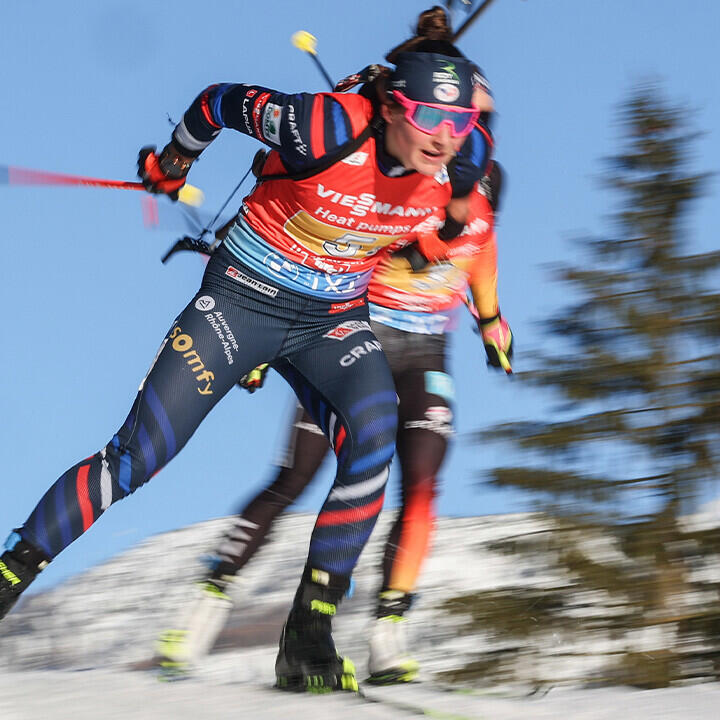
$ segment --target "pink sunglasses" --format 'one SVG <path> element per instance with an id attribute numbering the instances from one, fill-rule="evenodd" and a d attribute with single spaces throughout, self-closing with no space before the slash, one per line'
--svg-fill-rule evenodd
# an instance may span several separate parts
<path id="1" fill-rule="evenodd" d="M 480 114 L 480 110 L 443 105 L 418 102 L 408 98 L 397 90 L 393 90 L 392 94 L 395 100 L 405 108 L 405 118 L 410 122 L 412 126 L 424 133 L 433 135 L 438 133 L 443 124 L 447 123 L 450 127 L 452 137 L 463 137 L 469 135 Z"/>

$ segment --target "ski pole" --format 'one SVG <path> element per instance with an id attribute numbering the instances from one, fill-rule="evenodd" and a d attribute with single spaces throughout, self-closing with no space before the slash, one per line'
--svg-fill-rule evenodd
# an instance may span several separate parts
<path id="1" fill-rule="evenodd" d="M 471 13 L 464 22 L 453 35 L 453 42 L 457 41 L 461 36 L 480 15 L 480 14 L 486 10 L 493 1 L 494 0 L 484 0 L 484 2 Z"/>
<path id="2" fill-rule="evenodd" d="M 138 182 L 111 180 L 34 170 L 13 166 L 0 165 L 0 185 L 48 185 L 71 186 L 77 185 L 136 190 L 145 190 L 143 184 Z M 204 193 L 198 188 L 187 183 L 179 190 L 178 197 L 179 201 L 185 204 L 196 207 L 201 205 L 204 200 Z"/>
<path id="3" fill-rule="evenodd" d="M 335 85 L 329 74 L 321 63 L 317 53 L 317 38 L 307 31 L 301 30 L 293 34 L 291 38 L 293 45 L 310 56 L 329 85 L 332 91 Z"/>
<path id="4" fill-rule="evenodd" d="M 180 251 L 187 250 L 199 252 L 209 255 L 213 253 L 220 241 L 216 239 L 214 243 L 208 243 L 203 240 L 204 236 L 210 233 L 214 225 L 234 195 L 235 195 L 252 171 L 252 165 L 239 182 L 210 222 L 206 224 L 197 237 L 193 237 L 185 236 L 176 241 L 161 258 L 161 262 L 165 264 L 173 254 Z"/>

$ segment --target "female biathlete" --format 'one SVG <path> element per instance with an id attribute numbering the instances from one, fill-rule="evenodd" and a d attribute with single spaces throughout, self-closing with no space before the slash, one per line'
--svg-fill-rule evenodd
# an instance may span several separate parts
<path id="1" fill-rule="evenodd" d="M 388 359 L 399 398 L 397 453 L 401 470 L 401 508 L 387 540 L 382 566 L 382 580 L 369 645 L 370 681 L 378 683 L 408 682 L 417 676 L 418 664 L 407 653 L 404 614 L 409 609 L 422 562 L 427 554 L 434 520 L 433 501 L 436 494 L 436 480 L 452 430 L 453 383 L 446 369 L 446 332 L 456 326 L 458 310 L 470 288 L 472 306 L 491 364 L 509 371 L 513 337 L 499 312 L 497 296 L 497 255 L 493 223 L 499 189 L 499 168 L 495 163 L 487 178 L 471 195 L 467 226 L 461 235 L 447 246 L 447 260 L 414 273 L 402 254 L 384 254 L 369 284 L 370 324 Z M 198 585 L 196 597 L 180 617 L 177 627 L 163 633 L 157 645 L 165 677 L 183 676 L 212 648 L 232 607 L 231 582 L 265 542 L 274 520 L 301 494 L 314 477 L 329 449 L 325 434 L 302 408 L 298 408 L 282 465 L 278 467 L 272 482 L 240 510 L 217 548 L 208 574 Z M 251 392 L 262 384 L 267 363 L 242 382 Z M 352 363 L 363 356 L 364 345 L 356 342 L 341 362 Z M 434 215 L 415 232 L 434 234 L 442 221 Z M 448 211 L 465 214 L 464 200 L 451 201 Z M 354 334 L 352 323 L 337 334 Z"/>
<path id="2" fill-rule="evenodd" d="M 337 473 L 312 535 L 307 562 L 281 641 L 278 684 L 292 688 L 357 689 L 353 666 L 335 652 L 330 622 L 382 505 L 389 463 L 394 453 L 397 415 L 396 395 L 390 370 L 368 322 L 366 287 L 380 251 L 395 242 L 451 199 L 452 189 L 445 169 L 479 118 L 473 95 L 481 79 L 476 67 L 446 40 L 429 40 L 396 57 L 393 71 L 377 105 L 364 96 L 328 93 L 288 95 L 255 85 L 221 84 L 208 87 L 193 101 L 161 153 L 145 147 L 139 155 L 139 175 L 150 192 L 177 194 L 193 162 L 224 128 L 233 128 L 272 147 L 260 181 L 244 200 L 239 218 L 207 266 L 200 289 L 170 327 L 123 425 L 104 448 L 73 466 L 51 486 L 23 525 L 9 535 L 0 563 L 0 616 L 4 615 L 46 564 L 90 527 L 110 505 L 138 489 L 179 452 L 206 415 L 241 377 L 267 359 L 276 363 L 312 418 L 325 434 L 337 457 Z M 343 360 L 358 345 L 366 351 L 350 363 Z"/>

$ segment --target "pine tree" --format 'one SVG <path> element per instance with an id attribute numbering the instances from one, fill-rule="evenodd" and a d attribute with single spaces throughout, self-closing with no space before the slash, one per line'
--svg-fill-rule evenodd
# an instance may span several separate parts
<path id="1" fill-rule="evenodd" d="M 704 485 L 716 482 L 720 447 L 720 294 L 716 292 L 720 252 L 691 254 L 687 221 L 695 200 L 702 194 L 709 176 L 691 172 L 692 150 L 698 135 L 688 129 L 686 109 L 667 104 L 656 86 L 637 88 L 621 108 L 622 148 L 608 160 L 604 183 L 620 201 L 611 223 L 612 235 L 575 240 L 577 262 L 555 268 L 574 301 L 545 322 L 552 352 L 538 352 L 536 364 L 522 379 L 549 392 L 554 418 L 504 425 L 479 435 L 484 444 L 491 437 L 510 446 L 516 465 L 494 469 L 489 480 L 494 487 L 524 489 L 557 524 L 552 539 L 545 539 L 545 552 L 553 550 L 562 579 L 552 587 L 466 596 L 448 603 L 449 610 L 472 614 L 471 625 L 486 632 L 494 626 L 499 637 L 526 638 L 525 632 L 596 637 L 599 632 L 616 641 L 617 655 L 602 679 L 644 686 L 662 686 L 680 678 L 720 675 L 720 583 L 702 577 L 701 570 L 720 554 L 720 530 L 690 530 L 682 519 L 703 495 Z M 577 608 L 591 593 L 604 611 L 584 618 Z M 613 550 L 600 554 L 597 544 L 611 537 Z M 527 626 L 532 606 L 543 620 Z"/>

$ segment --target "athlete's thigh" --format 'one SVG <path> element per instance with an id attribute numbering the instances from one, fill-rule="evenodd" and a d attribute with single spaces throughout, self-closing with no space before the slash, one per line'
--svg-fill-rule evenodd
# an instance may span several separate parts
<path id="1" fill-rule="evenodd" d="M 397 424 L 397 398 L 388 364 L 379 344 L 366 321 L 346 322 L 323 332 L 311 346 L 286 356 L 286 365 L 281 371 L 290 382 L 307 411 L 328 437 L 338 460 L 335 480 L 320 512 L 312 535 L 308 557 L 308 566 L 345 576 L 350 575 L 373 528 L 382 506 L 390 462 L 394 453 Z"/>
<path id="2" fill-rule="evenodd" d="M 375 433 L 378 442 L 386 444 L 389 431 L 394 439 L 397 419 L 397 398 L 391 372 L 381 346 L 366 321 L 351 321 L 331 326 L 313 344 L 287 356 L 284 374 L 295 390 L 299 400 L 316 423 L 334 440 L 325 419 L 328 405 L 345 426 L 346 431 L 353 430 L 353 441 L 366 442 Z"/>
<path id="3" fill-rule="evenodd" d="M 453 412 L 452 408 L 453 392 L 453 382 L 449 374 L 440 369 L 422 369 L 413 368 L 394 375 L 399 401 L 399 414 L 398 437 L 412 430 L 424 430 L 448 440 L 453 433 Z"/>
<path id="4" fill-rule="evenodd" d="M 169 418 L 180 445 L 192 433 L 199 422 L 244 374 L 277 352 L 281 335 L 280 329 L 269 323 L 265 329 L 257 327 L 257 318 L 247 318 L 248 310 L 236 306 L 231 297 L 201 289 L 176 319 L 166 336 L 148 374 L 141 385 L 142 407 L 149 406 L 156 418 Z"/>

